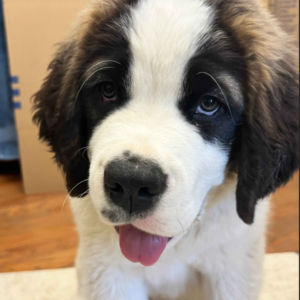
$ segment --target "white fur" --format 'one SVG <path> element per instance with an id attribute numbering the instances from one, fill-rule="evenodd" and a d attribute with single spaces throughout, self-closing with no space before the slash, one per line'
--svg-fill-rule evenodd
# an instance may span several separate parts
<path id="1" fill-rule="evenodd" d="M 261 264 L 265 245 L 264 234 L 266 217 L 268 209 L 268 200 L 258 205 L 255 225 L 247 226 L 237 217 L 235 199 L 236 177 L 225 178 L 225 171 L 228 160 L 228 153 L 218 145 L 205 141 L 194 126 L 190 125 L 182 116 L 177 107 L 182 90 L 186 66 L 211 29 L 214 12 L 201 0 L 144 0 L 131 10 L 131 24 L 129 28 L 125 26 L 126 20 L 120 23 L 129 38 L 133 59 L 131 70 L 130 101 L 126 106 L 112 114 L 95 129 L 89 147 L 89 155 L 91 162 L 89 182 L 90 195 L 83 199 L 72 199 L 71 201 L 80 237 L 80 244 L 77 261 L 80 292 L 84 300 L 138 300 L 159 299 L 164 296 L 170 299 L 199 299 L 201 291 L 205 300 L 257 300 L 261 282 Z M 103 209 L 119 209 L 106 201 L 103 185 L 104 169 L 108 162 L 122 155 L 125 151 L 157 161 L 168 176 L 168 187 L 154 213 L 146 219 L 136 221 L 133 225 L 149 233 L 175 238 L 170 243 L 157 264 L 152 267 L 147 268 L 132 263 L 125 259 L 120 250 L 117 233 L 109 220 L 101 213 Z M 186 295 L 188 286 L 195 295 Z"/>
<path id="2" fill-rule="evenodd" d="M 107 202 L 102 184 L 105 165 L 116 157 L 121 156 L 125 151 L 157 161 L 168 176 L 168 189 L 163 196 L 155 213 L 145 220 L 139 220 L 134 224 L 139 228 L 151 233 L 171 237 L 179 235 L 183 229 L 188 229 L 193 221 L 199 213 L 209 191 L 212 187 L 220 185 L 224 179 L 224 173 L 228 160 L 228 154 L 217 145 L 208 143 L 200 136 L 195 127 L 186 122 L 177 107 L 184 78 L 187 63 L 191 59 L 203 37 L 209 31 L 212 12 L 202 1 L 190 0 L 184 2 L 177 0 L 147 0 L 141 2 L 137 8 L 132 9 L 132 28 L 127 30 L 130 39 L 133 56 L 131 93 L 132 97 L 126 107 L 114 113 L 109 117 L 95 130 L 90 145 L 89 152 L 91 163 L 89 184 L 91 197 L 101 220 L 108 225 L 112 223 L 100 214 L 102 210 L 111 208 L 111 204 Z"/>
<path id="3" fill-rule="evenodd" d="M 80 237 L 80 245 L 77 260 L 78 275 L 81 294 L 84 300 L 146 300 L 150 299 L 211 300 L 257 300 L 262 282 L 262 261 L 264 256 L 265 244 L 264 232 L 269 203 L 268 198 L 258 204 L 254 226 L 250 226 L 243 224 L 236 214 L 235 205 L 235 178 L 229 178 L 219 187 L 213 190 L 210 194 L 206 210 L 200 221 L 194 223 L 190 230 L 174 245 L 169 245 L 156 265 L 147 268 L 130 262 L 122 255 L 118 242 L 118 235 L 113 227 L 104 224 L 100 221 L 89 196 L 83 199 L 71 199 L 72 206 Z"/>

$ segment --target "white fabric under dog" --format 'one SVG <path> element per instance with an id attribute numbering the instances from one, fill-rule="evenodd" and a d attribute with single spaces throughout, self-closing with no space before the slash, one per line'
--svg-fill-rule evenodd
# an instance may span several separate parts
<path id="1" fill-rule="evenodd" d="M 26 272 L 6 273 L 0 274 L 0 300 L 72 300 L 76 293 L 77 286 L 76 277 L 76 273 L 74 267 L 69 269 L 47 270 Z M 267 255 L 265 261 L 265 282 L 260 300 L 294 300 L 299 299 L 299 288 L 298 284 L 299 280 L 299 255 L 294 253 L 285 253 L 283 254 L 275 254 Z"/>

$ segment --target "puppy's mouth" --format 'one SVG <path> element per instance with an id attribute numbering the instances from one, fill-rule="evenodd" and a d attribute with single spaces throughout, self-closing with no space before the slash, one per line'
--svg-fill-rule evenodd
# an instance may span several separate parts
<path id="1" fill-rule="evenodd" d="M 115 227 L 117 232 L 119 233 L 119 237 L 120 247 L 123 254 L 128 260 L 134 263 L 140 263 L 145 266 L 151 266 L 155 264 L 159 259 L 163 253 L 168 243 L 171 239 L 167 237 L 163 237 L 155 235 L 150 234 L 142 231 L 132 225 L 128 224 L 129 225 L 119 226 Z"/>

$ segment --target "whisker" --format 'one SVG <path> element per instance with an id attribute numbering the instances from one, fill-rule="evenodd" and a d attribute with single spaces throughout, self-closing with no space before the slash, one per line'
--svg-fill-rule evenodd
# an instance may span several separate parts
<path id="1" fill-rule="evenodd" d="M 87 148 L 83 151 L 82 156 L 84 156 L 84 154 L 88 151 L 89 147 L 85 147 Z"/>
<path id="2" fill-rule="evenodd" d="M 88 189 L 87 191 L 82 194 L 81 194 L 77 200 L 78 200 L 78 204 L 77 204 L 76 208 L 75 208 L 71 211 L 73 211 L 74 214 L 78 208 L 82 203 L 80 200 L 84 199 L 83 198 L 79 198 L 83 195 L 86 194 L 88 194 L 90 190 Z"/>
<path id="3" fill-rule="evenodd" d="M 107 69 L 114 69 L 114 67 L 104 67 L 100 69 L 98 69 L 87 77 L 87 78 L 80 87 L 75 99 L 74 106 L 74 108 L 77 101 L 79 96 L 82 89 L 86 83 L 93 75 L 102 70 Z"/>
<path id="4" fill-rule="evenodd" d="M 84 215 L 88 208 L 89 208 L 93 206 L 93 203 L 87 203 L 86 207 L 85 208 L 82 212 L 81 216 L 81 220 L 84 216 Z"/>
<path id="5" fill-rule="evenodd" d="M 86 150 L 81 154 L 84 155 L 84 154 L 88 149 L 90 147 L 84 147 L 80 149 L 75 153 L 75 157 L 78 153 L 79 152 L 83 150 Z"/>
<path id="6" fill-rule="evenodd" d="M 64 201 L 62 206 L 61 211 L 61 213 L 63 209 L 68 198 L 74 189 L 81 184 L 88 181 L 90 179 L 85 179 L 87 180 L 84 180 L 79 183 L 73 187 L 66 197 Z"/>
<path id="7" fill-rule="evenodd" d="M 88 69 L 83 75 L 80 79 L 79 81 L 80 83 L 83 78 L 84 78 L 85 74 L 86 74 L 91 70 L 97 66 L 102 64 L 111 63 L 111 62 L 114 63 L 121 65 L 122 64 L 114 60 L 104 60 L 106 61 L 102 61 L 97 63 Z"/>
<path id="8" fill-rule="evenodd" d="M 89 193 L 90 189 L 87 190 L 78 196 L 77 198 L 81 199 L 85 197 L 88 193 Z M 84 196 L 84 197 L 83 197 L 83 196 Z"/>

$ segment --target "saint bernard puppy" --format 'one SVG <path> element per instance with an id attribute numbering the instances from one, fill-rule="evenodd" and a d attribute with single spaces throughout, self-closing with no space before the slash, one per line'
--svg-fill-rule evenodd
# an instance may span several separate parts
<path id="1" fill-rule="evenodd" d="M 289 181 L 299 164 L 298 145 L 298 67 L 297 52 L 293 42 L 258 0 L 94 0 L 82 13 L 69 34 L 62 42 L 50 66 L 50 72 L 41 89 L 34 97 L 35 111 L 34 120 L 39 126 L 41 139 L 47 141 L 64 173 L 80 238 L 77 262 L 80 300 L 155 300 L 159 299 L 208 300 L 258 300 L 262 281 L 262 265 L 265 248 L 265 237 L 270 195 L 278 188 Z"/>

